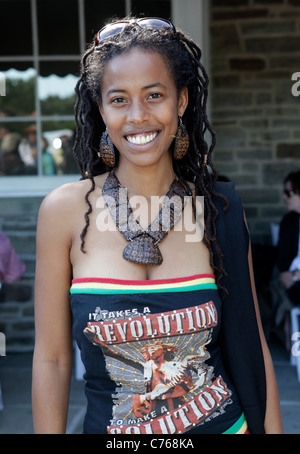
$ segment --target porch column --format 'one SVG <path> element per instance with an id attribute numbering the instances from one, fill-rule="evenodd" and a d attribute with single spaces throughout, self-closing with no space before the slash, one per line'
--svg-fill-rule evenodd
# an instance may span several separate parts
<path id="1" fill-rule="evenodd" d="M 209 0 L 171 0 L 172 16 L 172 20 L 177 27 L 188 34 L 199 46 L 202 51 L 202 63 L 210 78 L 210 62 L 211 58 L 210 53 L 210 7 Z M 207 112 L 209 118 L 211 114 L 211 92 L 210 92 L 207 105 Z"/>
<path id="2" fill-rule="evenodd" d="M 200 47 L 202 51 L 202 62 L 207 72 L 209 73 L 210 50 L 209 41 L 210 11 L 209 4 L 209 0 L 171 0 L 172 14 L 172 19 L 175 25 L 189 35 Z"/>

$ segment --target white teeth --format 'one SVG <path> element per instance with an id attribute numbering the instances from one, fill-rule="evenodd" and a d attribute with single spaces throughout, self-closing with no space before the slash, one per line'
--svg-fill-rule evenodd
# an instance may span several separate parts
<path id="1" fill-rule="evenodd" d="M 130 143 L 140 145 L 144 145 L 149 143 L 153 140 L 155 139 L 158 134 L 158 132 L 153 132 L 155 133 L 145 134 L 140 134 L 129 136 L 126 137 L 126 138 Z"/>

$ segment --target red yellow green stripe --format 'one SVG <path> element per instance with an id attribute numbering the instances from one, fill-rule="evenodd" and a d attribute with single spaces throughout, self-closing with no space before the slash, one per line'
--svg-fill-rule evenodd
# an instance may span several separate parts
<path id="1" fill-rule="evenodd" d="M 225 434 L 245 434 L 249 433 L 247 422 L 243 413 L 240 418 L 227 430 L 224 432 L 222 433 Z"/>
<path id="2" fill-rule="evenodd" d="M 130 280 L 101 278 L 89 278 L 73 279 L 70 291 L 71 294 L 77 294 L 81 293 L 90 294 L 123 294 L 146 293 L 180 292 L 182 292 L 211 289 L 217 290 L 215 276 L 210 274 L 202 274 L 188 277 L 168 279 L 150 280 Z"/>

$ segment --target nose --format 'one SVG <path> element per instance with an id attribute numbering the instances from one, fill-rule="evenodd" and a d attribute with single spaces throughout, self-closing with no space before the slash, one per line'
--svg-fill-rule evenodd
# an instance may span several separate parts
<path id="1" fill-rule="evenodd" d="M 149 113 L 147 109 L 147 108 L 143 102 L 139 100 L 136 100 L 131 103 L 130 108 L 128 112 L 128 116 L 127 118 L 129 122 L 133 124 L 138 125 L 142 124 L 149 119 Z"/>

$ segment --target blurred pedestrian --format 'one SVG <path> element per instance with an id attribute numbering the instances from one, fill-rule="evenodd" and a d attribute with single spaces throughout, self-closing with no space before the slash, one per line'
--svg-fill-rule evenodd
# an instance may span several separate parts
<path id="1" fill-rule="evenodd" d="M 290 332 L 290 309 L 295 305 L 300 305 L 300 231 L 299 227 L 300 217 L 300 170 L 289 173 L 284 181 L 284 191 L 283 196 L 287 206 L 288 212 L 283 218 L 280 225 L 280 230 L 278 246 L 278 258 L 277 265 L 279 272 L 279 281 L 285 291 L 285 294 L 277 311 L 281 312 L 284 320 L 284 325 L 285 345 L 287 350 L 290 350 L 291 345 Z"/>
<path id="2" fill-rule="evenodd" d="M 22 278 L 25 272 L 25 265 L 19 257 L 11 243 L 9 237 L 0 231 L 0 302 L 15 301 L 28 301 L 31 295 L 31 287 L 26 285 L 18 286 L 14 286 L 11 284 Z"/>
<path id="3" fill-rule="evenodd" d="M 280 232 L 278 248 L 278 265 L 280 272 L 280 280 L 286 289 L 291 302 L 296 305 L 300 305 L 300 231 L 299 227 L 300 217 L 300 169 L 299 171 L 290 173 L 286 178 L 284 182 L 284 199 L 288 208 L 288 212 L 282 220 L 280 227 Z"/>

